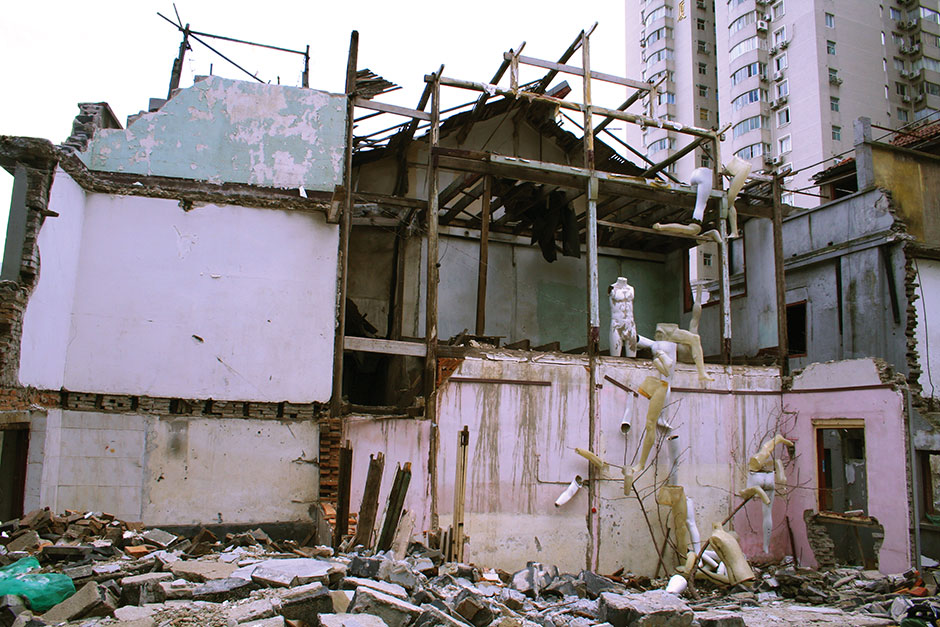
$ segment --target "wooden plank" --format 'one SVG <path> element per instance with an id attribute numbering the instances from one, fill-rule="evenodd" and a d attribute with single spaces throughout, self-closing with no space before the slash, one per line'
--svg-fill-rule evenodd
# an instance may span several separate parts
<path id="1" fill-rule="evenodd" d="M 338 491 L 336 513 L 336 522 L 333 535 L 333 547 L 338 549 L 348 531 L 349 515 L 349 507 L 353 451 L 347 440 L 346 446 L 340 449 Z"/>
<path id="2" fill-rule="evenodd" d="M 524 64 L 552 70 L 556 72 L 562 72 L 583 77 L 584 75 L 582 68 L 562 63 L 557 63 L 532 57 L 524 56 L 519 56 L 519 62 Z M 590 73 L 592 79 L 600 80 L 605 82 L 617 84 L 629 87 L 646 92 L 650 90 L 651 85 L 646 82 L 621 77 L 591 70 Z M 511 59 L 512 55 L 509 53 L 504 53 L 504 59 Z"/>
<path id="3" fill-rule="evenodd" d="M 458 434 L 457 462 L 454 488 L 453 525 L 454 533 L 452 538 L 453 552 L 453 560 L 459 563 L 463 563 L 464 549 L 464 517 L 466 494 L 466 476 L 469 439 L 469 429 L 465 424 L 463 428 Z"/>
<path id="4" fill-rule="evenodd" d="M 490 211 L 492 192 L 492 176 L 485 176 L 484 183 L 481 217 L 481 233 L 479 251 L 475 330 L 476 335 L 485 335 L 485 327 L 486 294 L 488 271 L 488 254 Z"/>
<path id="5" fill-rule="evenodd" d="M 451 221 L 480 197 L 483 192 L 484 184 L 480 183 L 470 190 L 452 206 L 439 218 L 439 222 L 444 225 L 448 224 Z M 482 174 L 475 174 L 471 176 L 479 178 Z"/>
<path id="6" fill-rule="evenodd" d="M 555 341 L 531 348 L 532 351 L 551 352 L 560 352 L 560 341 Z"/>
<path id="7" fill-rule="evenodd" d="M 345 341 L 345 350 L 408 356 L 424 357 L 427 353 L 427 345 L 422 343 L 374 338 L 370 338 L 346 336 Z"/>
<path id="8" fill-rule="evenodd" d="M 371 110 L 384 112 L 425 121 L 430 121 L 431 117 L 429 113 L 415 109 L 364 99 L 357 96 L 354 100 L 355 106 Z"/>
<path id="9" fill-rule="evenodd" d="M 427 466 L 431 532 L 436 532 L 439 527 L 438 500 L 438 460 L 440 432 L 437 422 L 437 364 L 439 263 L 438 240 L 439 216 L 439 170 L 434 151 L 439 147 L 440 135 L 440 73 L 436 73 L 432 80 L 431 107 L 431 121 L 428 134 L 427 175 L 427 189 L 428 206 L 426 216 L 427 242 L 426 251 L 426 280 L 425 337 L 427 352 L 425 356 L 423 382 L 425 405 L 425 417 L 430 423 Z M 387 540 L 390 545 L 394 532 L 393 528 Z"/>
<path id="10" fill-rule="evenodd" d="M 559 63 L 565 64 L 575 52 L 580 48 L 585 31 L 581 30 L 569 47 L 565 51 L 559 59 Z M 541 94 L 545 92 L 552 81 L 557 75 L 557 70 L 550 70 L 539 82 L 532 90 L 536 93 Z M 521 51 L 521 49 L 515 52 L 517 56 Z M 595 23 L 595 28 L 598 23 Z"/>
<path id="11" fill-rule="evenodd" d="M 484 91 L 478 98 L 472 109 L 468 118 L 457 134 L 457 143 L 462 144 L 465 140 L 475 122 L 482 116 L 483 108 L 490 95 Z M 510 61 L 505 58 L 489 83 L 494 85 L 498 83 L 510 66 Z M 515 50 L 516 54 L 520 53 L 527 43 L 524 40 L 521 45 Z"/>
<path id="12" fill-rule="evenodd" d="M 773 209 L 772 223 L 776 306 L 777 312 L 778 358 L 782 376 L 787 376 L 789 372 L 788 344 L 786 306 L 786 288 L 783 245 L 782 218 L 782 181 L 780 177 L 775 176 L 772 183 Z"/>
<path id="13" fill-rule="evenodd" d="M 385 457 L 383 453 L 379 452 L 374 456 L 370 456 L 370 461 L 357 523 L 357 532 L 352 544 L 354 547 L 360 545 L 368 549 L 371 545 L 371 539 L 377 514 L 379 494 L 384 467 Z"/>
<path id="14" fill-rule="evenodd" d="M 378 551 L 386 551 L 390 548 L 402 514 L 404 502 L 411 479 L 411 462 L 406 462 L 404 467 L 398 466 L 395 478 L 389 496 L 386 509 L 386 513 L 381 533 L 376 547 Z"/>
<path id="15" fill-rule="evenodd" d="M 527 380 L 509 379 L 478 378 L 472 377 L 458 377 L 452 376 L 446 380 L 458 383 L 471 383 L 494 384 L 521 385 L 544 386 L 552 386 L 550 381 Z"/>
<path id="16" fill-rule="evenodd" d="M 521 350 L 530 350 L 531 343 L 529 339 L 524 339 L 519 341 L 511 343 L 505 345 L 504 348 L 510 349 Z"/>

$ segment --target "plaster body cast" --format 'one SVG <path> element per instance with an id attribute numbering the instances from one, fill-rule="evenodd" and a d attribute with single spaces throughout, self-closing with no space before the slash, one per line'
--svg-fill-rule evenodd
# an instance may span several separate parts
<path id="1" fill-rule="evenodd" d="M 772 513 L 773 502 L 777 483 L 784 484 L 786 479 L 782 460 L 773 458 L 773 451 L 780 443 L 793 448 L 793 442 L 787 439 L 780 434 L 776 434 L 773 438 L 766 441 L 757 452 L 749 460 L 747 486 L 742 495 L 752 492 L 762 500 L 763 549 L 765 553 L 769 551 L 769 545 L 773 526 Z"/>
<path id="2" fill-rule="evenodd" d="M 610 334 L 610 355 L 619 357 L 623 351 L 627 357 L 635 357 L 637 348 L 637 334 L 633 310 L 633 305 L 635 290 L 624 277 L 618 277 L 617 281 L 608 287 L 611 317 Z"/>

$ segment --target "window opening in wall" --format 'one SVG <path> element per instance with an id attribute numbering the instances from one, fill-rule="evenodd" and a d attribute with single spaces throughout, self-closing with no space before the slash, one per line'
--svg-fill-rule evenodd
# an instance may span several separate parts
<path id="1" fill-rule="evenodd" d="M 883 537 L 883 530 L 877 522 L 867 516 L 868 509 L 867 469 L 864 426 L 823 428 L 824 421 L 817 421 L 816 426 L 816 446 L 817 450 L 819 510 L 816 520 L 824 526 L 832 541 L 832 556 L 838 562 L 851 565 L 861 565 L 871 569 L 877 567 L 877 549 Z M 838 514 L 852 514 L 852 516 L 839 516 Z M 858 421 L 844 421 L 852 424 Z"/>
<path id="2" fill-rule="evenodd" d="M 785 13 L 785 6 L 783 1 L 774 4 L 772 8 L 772 15 L 775 20 L 781 18 Z"/>
<path id="3" fill-rule="evenodd" d="M 706 23 L 704 19 L 698 17 L 697 22 L 697 30 L 701 30 L 702 31 L 706 30 Z"/>
<path id="4" fill-rule="evenodd" d="M 698 73 L 702 75 L 707 75 L 707 64 L 705 63 L 698 63 Z"/>
<path id="5" fill-rule="evenodd" d="M 0 426 L 0 520 L 5 521 L 22 517 L 24 513 L 24 507 L 29 438 L 29 423 L 11 423 Z"/>
<path id="6" fill-rule="evenodd" d="M 926 521 L 931 524 L 940 526 L 940 451 L 918 451 L 920 471 L 921 503 L 922 520 Z M 940 554 L 940 546 L 938 546 L 934 554 Z"/>
<path id="7" fill-rule="evenodd" d="M 778 139 L 778 156 L 791 151 L 791 135 L 787 135 Z"/>
<path id="8" fill-rule="evenodd" d="M 806 301 L 786 305 L 787 330 L 788 344 L 788 352 L 790 356 L 805 356 L 807 353 L 807 305 Z"/>
<path id="9" fill-rule="evenodd" d="M 786 28 L 785 26 L 781 28 L 774 31 L 773 36 L 773 46 L 780 46 L 786 39 Z"/>
<path id="10" fill-rule="evenodd" d="M 831 55 L 835 55 L 836 53 L 836 44 L 834 41 L 828 40 L 826 46 L 827 44 L 827 54 Z"/>
<path id="11" fill-rule="evenodd" d="M 774 67 L 775 71 L 780 71 L 786 69 L 788 66 L 788 57 L 786 52 L 774 59 Z"/>
<path id="12" fill-rule="evenodd" d="M 825 13 L 824 20 L 825 26 L 828 28 L 834 28 L 835 24 L 834 15 L 830 13 Z"/>
<path id="13" fill-rule="evenodd" d="M 790 115 L 789 108 L 785 108 L 777 112 L 777 126 L 780 127 L 785 125 L 790 122 Z"/>
<path id="14" fill-rule="evenodd" d="M 842 130 L 840 126 L 833 126 L 832 129 L 832 139 L 837 141 L 841 141 L 841 130 Z"/>
<path id="15" fill-rule="evenodd" d="M 905 122 L 909 121 L 909 114 L 907 110 L 899 108 L 897 111 L 897 117 L 899 121 Z"/>
<path id="16" fill-rule="evenodd" d="M 830 110 L 834 112 L 840 112 L 840 99 L 837 97 L 830 97 Z"/>

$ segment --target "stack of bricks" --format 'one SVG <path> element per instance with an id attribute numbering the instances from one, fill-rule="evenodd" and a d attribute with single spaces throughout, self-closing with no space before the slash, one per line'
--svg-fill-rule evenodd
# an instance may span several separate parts
<path id="1" fill-rule="evenodd" d="M 63 408 L 78 411 L 86 411 L 207 417 L 265 419 L 278 420 L 314 420 L 318 407 L 318 403 L 273 403 L 242 401 L 220 401 L 212 399 L 191 399 L 86 393 L 64 391 L 55 395 L 61 394 Z"/>
<path id="2" fill-rule="evenodd" d="M 23 316 L 28 298 L 28 291 L 11 282 L 0 283 L 0 385 L 7 386 L 16 386 L 18 382 L 18 375 Z"/>
<path id="3" fill-rule="evenodd" d="M 319 434 L 320 448 L 319 453 L 320 499 L 321 503 L 336 503 L 338 496 L 339 468 L 340 449 L 343 445 L 342 419 L 338 417 L 334 418 L 325 413 L 319 419 Z"/>

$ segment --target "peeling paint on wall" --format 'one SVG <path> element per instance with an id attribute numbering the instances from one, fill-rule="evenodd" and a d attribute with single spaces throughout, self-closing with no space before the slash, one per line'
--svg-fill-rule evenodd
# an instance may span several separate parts
<path id="1" fill-rule="evenodd" d="M 210 76 L 179 92 L 158 111 L 141 115 L 124 130 L 102 129 L 97 132 L 87 151 L 78 154 L 91 170 L 140 174 L 209 181 L 213 183 L 240 183 L 288 189 L 299 188 L 316 191 L 331 191 L 342 180 L 346 110 L 346 96 L 309 89 L 235 81 Z"/>

